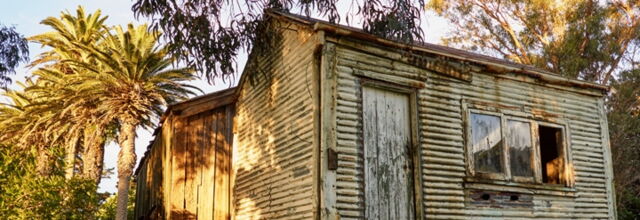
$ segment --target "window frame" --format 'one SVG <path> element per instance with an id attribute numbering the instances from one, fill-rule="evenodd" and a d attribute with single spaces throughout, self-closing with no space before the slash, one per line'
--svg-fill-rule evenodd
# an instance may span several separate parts
<path id="1" fill-rule="evenodd" d="M 470 140 L 472 139 L 471 134 L 471 126 L 472 126 L 470 122 L 471 118 L 471 114 L 480 114 L 494 116 L 498 117 L 500 121 L 500 128 L 501 138 L 504 138 L 505 134 L 504 126 L 503 113 L 497 112 L 488 111 L 476 109 L 470 109 L 467 113 L 467 124 L 465 127 L 468 129 L 465 133 L 467 142 L 466 147 L 467 158 L 471 158 L 468 160 L 468 169 L 473 176 L 484 178 L 499 180 L 507 181 L 510 172 L 507 168 L 508 164 L 506 160 L 506 145 L 504 139 L 501 140 L 502 144 L 502 162 L 501 166 L 504 173 L 475 172 L 475 160 L 471 148 L 471 144 Z"/>
<path id="2" fill-rule="evenodd" d="M 526 184 L 541 184 L 546 186 L 573 187 L 573 178 L 571 166 L 572 160 L 569 144 L 570 133 L 568 123 L 559 119 L 552 120 L 541 118 L 525 112 L 509 110 L 493 107 L 469 105 L 463 104 L 464 123 L 464 132 L 466 163 L 468 176 L 480 179 L 485 179 Z M 475 159 L 473 155 L 471 143 L 472 126 L 471 121 L 471 114 L 481 114 L 499 117 L 501 122 L 502 147 L 503 153 L 502 163 L 503 173 L 495 173 L 477 172 L 475 169 Z M 511 165 L 508 141 L 506 140 L 507 124 L 509 120 L 529 123 L 530 127 L 530 134 L 532 143 L 531 158 L 533 177 L 526 177 L 512 176 L 511 171 Z M 565 184 L 551 184 L 542 182 L 542 173 L 540 151 L 540 142 L 538 132 L 539 126 L 545 126 L 559 129 L 562 137 L 560 149 L 563 157 L 563 175 L 565 179 Z"/>
<path id="3" fill-rule="evenodd" d="M 510 161 L 508 161 L 508 167 L 510 180 L 515 182 L 530 183 L 536 183 L 538 178 L 537 177 L 540 173 L 539 162 L 539 143 L 536 137 L 537 125 L 532 120 L 514 116 L 508 115 L 504 115 L 502 120 L 504 121 L 505 129 L 509 120 L 521 122 L 528 123 L 530 128 L 529 133 L 531 140 L 531 154 L 530 163 L 533 165 L 532 168 L 533 177 L 513 176 L 511 173 L 511 160 L 509 151 L 506 153 L 506 159 Z M 505 140 L 505 149 L 508 151 L 510 146 L 506 140 L 507 131 L 503 132 Z"/>
<path id="4" fill-rule="evenodd" d="M 553 128 L 560 129 L 562 139 L 560 143 L 563 145 L 559 148 L 562 154 L 563 160 L 563 168 L 562 175 L 564 176 L 565 184 L 558 184 L 542 183 L 542 171 L 541 167 L 538 168 L 538 176 L 536 176 L 536 183 L 539 183 L 547 185 L 555 185 L 559 186 L 572 187 L 574 182 L 573 179 L 573 172 L 570 165 L 571 165 L 572 161 L 569 144 L 569 129 L 567 122 L 558 123 L 543 121 L 536 121 L 536 132 L 537 134 L 540 125 Z M 542 166 L 541 161 L 540 148 L 539 143 L 540 145 L 539 135 L 535 135 L 534 138 L 536 138 L 536 142 L 537 165 L 538 166 Z"/>

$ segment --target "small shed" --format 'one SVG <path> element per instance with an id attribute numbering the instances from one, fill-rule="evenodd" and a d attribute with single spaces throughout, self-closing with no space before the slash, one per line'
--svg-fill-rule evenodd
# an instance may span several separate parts
<path id="1" fill-rule="evenodd" d="M 478 219 L 616 219 L 611 159 L 604 100 L 608 87 L 570 79 L 536 68 L 451 48 L 426 43 L 406 44 L 376 37 L 356 29 L 277 11 L 268 11 L 267 15 L 275 32 L 272 50 L 251 54 L 238 87 L 180 103 L 170 108 L 137 171 L 136 217 L 140 218 L 199 219 Z"/>
<path id="2" fill-rule="evenodd" d="M 155 138 L 150 144 L 135 173 L 136 189 L 135 213 L 136 219 L 229 219 L 230 214 L 231 174 L 231 147 L 233 136 L 232 130 L 234 113 L 235 89 L 228 89 L 196 98 L 169 107 L 161 119 L 161 124 L 154 133 Z"/>

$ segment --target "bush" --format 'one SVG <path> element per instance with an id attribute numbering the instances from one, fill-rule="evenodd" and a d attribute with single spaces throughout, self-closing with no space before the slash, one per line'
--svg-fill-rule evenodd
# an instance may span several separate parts
<path id="1" fill-rule="evenodd" d="M 53 148 L 50 153 L 54 155 L 52 163 L 52 173 L 48 176 L 42 176 L 37 173 L 35 167 L 35 155 L 42 152 L 31 152 L 13 148 L 9 146 L 0 146 L 0 187 L 0 219 L 91 219 L 98 207 L 99 199 L 96 193 L 97 186 L 93 181 L 77 178 L 65 179 L 63 172 L 62 151 Z"/>
<path id="2" fill-rule="evenodd" d="M 117 194 L 114 194 L 106 199 L 101 205 L 96 215 L 97 219 L 104 220 L 108 220 L 115 219 L 116 213 Z M 134 214 L 135 206 L 134 208 L 135 194 L 135 184 L 129 184 L 132 186 L 129 191 L 128 200 L 129 201 L 127 209 L 128 208 L 127 219 L 134 219 Z"/>

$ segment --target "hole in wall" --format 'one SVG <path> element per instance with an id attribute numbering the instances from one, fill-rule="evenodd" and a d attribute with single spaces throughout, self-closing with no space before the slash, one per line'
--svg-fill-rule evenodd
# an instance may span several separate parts
<path id="1" fill-rule="evenodd" d="M 517 195 L 511 195 L 510 198 L 511 201 L 515 201 L 519 200 L 519 196 Z"/>
<path id="2" fill-rule="evenodd" d="M 484 194 L 480 197 L 484 200 L 489 200 L 491 196 L 488 194 L 486 193 Z"/>

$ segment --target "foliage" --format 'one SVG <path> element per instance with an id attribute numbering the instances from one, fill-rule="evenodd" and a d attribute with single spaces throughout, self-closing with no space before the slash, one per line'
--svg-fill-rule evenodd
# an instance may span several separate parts
<path id="1" fill-rule="evenodd" d="M 137 0 L 133 7 L 133 11 L 139 16 L 146 16 L 152 18 L 153 22 L 152 26 L 153 30 L 163 30 L 165 39 L 172 45 L 172 54 L 178 56 L 189 65 L 194 65 L 211 83 L 216 77 L 227 81 L 236 75 L 236 59 L 241 48 L 247 51 L 258 50 L 268 50 L 268 26 L 264 12 L 268 9 L 287 11 L 296 9 L 309 16 L 313 12 L 326 17 L 332 22 L 337 22 L 344 17 L 348 23 L 358 15 L 362 20 L 364 30 L 379 36 L 403 41 L 422 40 L 423 35 L 419 25 L 423 10 L 424 0 L 365 0 L 353 1 L 349 10 L 345 15 L 341 15 L 336 6 L 337 0 L 265 0 L 257 1 L 253 0 L 235 1 L 200 0 Z"/>
<path id="2" fill-rule="evenodd" d="M 571 77 L 599 83 L 607 85 L 614 73 L 620 72 L 620 68 L 636 46 L 637 40 L 640 35 L 640 16 L 638 1 L 612 0 L 605 1 L 591 0 L 562 0 L 558 1 L 542 0 L 537 1 L 517 0 L 510 1 L 490 0 L 432 0 L 428 6 L 450 21 L 455 27 L 453 32 L 443 39 L 444 44 L 480 51 L 492 55 L 497 55 L 516 62 L 532 65 Z"/>
<path id="3" fill-rule="evenodd" d="M 83 70 L 83 74 L 74 75 L 68 81 L 77 83 L 74 96 L 67 97 L 71 100 L 88 100 L 96 105 L 94 111 L 99 115 L 99 119 L 106 124 L 114 123 L 118 125 L 118 142 L 120 149 L 118 156 L 118 194 L 128 194 L 129 184 L 136 161 L 135 146 L 135 129 L 139 126 L 148 127 L 152 126 L 162 113 L 167 105 L 188 98 L 186 96 L 196 94 L 189 89 L 198 89 L 183 82 L 195 79 L 190 68 L 170 68 L 174 60 L 168 54 L 167 47 L 159 46 L 157 41 L 159 36 L 158 32 L 149 32 L 146 25 L 135 27 L 129 23 L 125 31 L 120 27 L 114 27 L 114 33 L 107 35 L 103 43 L 96 48 L 82 47 L 95 58 L 96 63 L 89 63 L 81 61 L 72 61 L 73 65 Z M 117 219 L 122 219 L 126 217 L 127 199 L 118 199 L 117 206 Z"/>
<path id="4" fill-rule="evenodd" d="M 613 93 L 607 101 L 609 126 L 612 151 L 613 164 L 615 173 L 615 185 L 617 193 L 617 204 L 619 217 L 622 219 L 636 219 L 640 217 L 640 175 L 638 168 L 640 164 L 640 69 L 622 72 L 619 77 L 612 82 Z"/>
<path id="5" fill-rule="evenodd" d="M 79 60 L 87 62 L 91 59 L 77 45 L 93 46 L 109 31 L 103 24 L 106 17 L 101 16 L 99 11 L 93 14 L 86 14 L 81 6 L 74 15 L 64 11 L 59 18 L 49 17 L 41 22 L 54 30 L 28 38 L 34 42 L 50 48 L 38 56 L 29 66 L 36 69 L 33 73 L 36 79 L 21 83 L 23 90 L 19 91 L 8 90 L 3 94 L 13 101 L 0 107 L 0 128 L 5 131 L 0 136 L 0 140 L 11 144 L 15 147 L 24 148 L 34 147 L 41 150 L 53 146 L 64 146 L 67 151 L 67 175 L 68 179 L 76 174 L 83 177 L 93 179 L 98 185 L 102 168 L 103 149 L 109 126 L 97 122 L 91 110 L 91 103 L 85 103 L 80 100 L 69 100 L 69 96 L 74 94 L 73 86 L 65 75 L 72 75 L 83 74 L 80 70 L 68 64 L 66 60 Z M 84 150 L 82 158 L 75 155 L 79 150 Z M 46 174 L 46 170 L 41 168 L 41 174 Z M 64 108 L 73 104 L 75 108 Z M 75 166 L 83 168 L 75 170 Z"/>
<path id="6" fill-rule="evenodd" d="M 4 95 L 12 99 L 12 103 L 0 106 L 0 140 L 15 145 L 11 148 L 36 150 L 38 156 L 47 155 L 46 151 L 53 149 L 63 149 L 66 164 L 65 177 L 59 181 L 73 181 L 78 178 L 89 179 L 97 178 L 93 185 L 99 181 L 100 175 L 86 175 L 89 170 L 79 169 L 100 164 L 101 171 L 104 142 L 110 136 L 115 136 L 121 148 L 118 161 L 119 194 L 127 194 L 129 181 L 136 159 L 134 148 L 135 130 L 138 126 L 153 127 L 166 106 L 184 99 L 194 94 L 191 89 L 198 89 L 184 83 L 195 78 L 191 68 L 173 68 L 174 59 L 169 55 L 167 47 L 158 44 L 159 32 L 149 32 L 146 25 L 136 26 L 128 25 L 126 29 L 119 27 L 107 27 L 102 23 L 107 19 L 98 12 L 86 14 L 81 6 L 77 8 L 76 16 L 64 11 L 59 18 L 48 17 L 42 23 L 51 27 L 54 31 L 34 36 L 30 40 L 52 48 L 39 56 L 30 66 L 38 68 L 33 72 L 35 79 L 26 82 L 22 91 L 8 90 Z M 127 197 L 118 201 L 120 219 L 126 216 Z M 48 161 L 37 159 L 39 165 L 41 160 L 46 168 L 51 161 L 60 160 L 60 155 L 48 155 L 54 158 Z M 43 178 L 59 178 L 58 174 L 46 173 Z M 95 189 L 86 189 L 85 193 L 97 196 Z M 64 201 L 69 202 L 74 197 L 68 196 Z M 95 212 L 87 210 L 87 218 Z M 84 164 L 78 164 L 77 159 L 81 159 Z"/>
<path id="7" fill-rule="evenodd" d="M 7 83 L 11 83 L 11 79 L 7 76 L 15 73 L 15 69 L 19 63 L 27 62 L 29 59 L 28 55 L 29 55 L 27 40 L 20 34 L 16 32 L 14 27 L 9 27 L 0 25 L 0 86 L 6 86 Z"/>
<path id="8" fill-rule="evenodd" d="M 622 202 L 617 205 L 622 206 L 618 208 L 618 218 L 622 220 L 635 220 L 639 219 L 640 213 L 640 196 L 638 196 L 637 192 L 633 192 L 633 190 L 622 190 L 622 192 L 617 195 L 622 198 L 617 199 Z"/>
<path id="9" fill-rule="evenodd" d="M 0 219 L 89 219 L 98 206 L 99 199 L 95 193 L 97 186 L 91 181 L 78 178 L 66 179 L 63 175 L 63 151 L 59 149 L 49 149 L 51 155 L 55 155 L 52 166 L 52 174 L 48 176 L 43 176 L 34 171 L 36 155 L 43 152 L 20 150 L 11 146 L 1 145 L 0 150 L 0 193 Z"/>
<path id="10" fill-rule="evenodd" d="M 117 193 L 107 198 L 100 206 L 96 215 L 97 219 L 102 220 L 110 220 L 115 219 L 116 213 L 116 209 Z M 127 207 L 127 219 L 134 219 L 135 204 L 132 202 Z M 132 186 L 129 192 L 128 197 L 129 201 L 134 201 L 136 196 L 135 185 L 131 184 Z"/>
<path id="11" fill-rule="evenodd" d="M 130 120 L 147 128 L 151 128 L 155 124 L 153 119 L 157 119 L 164 111 L 163 106 L 188 98 L 188 95 L 196 95 L 192 90 L 200 90 L 184 82 L 195 79 L 190 68 L 170 68 L 174 60 L 168 54 L 167 48 L 158 46 L 157 41 L 159 34 L 155 32 L 147 32 L 147 25 L 135 26 L 129 24 L 125 30 L 118 26 L 113 28 L 114 33 L 107 36 L 104 42 L 97 48 L 84 47 L 95 59 L 96 63 L 77 61 L 70 61 L 74 66 L 83 69 L 84 73 L 73 77 L 69 82 L 76 82 L 78 86 L 74 89 L 76 93 L 71 99 L 89 99 L 94 103 L 98 103 L 95 110 L 100 116 L 101 120 L 111 121 L 120 120 L 120 123 Z"/>

